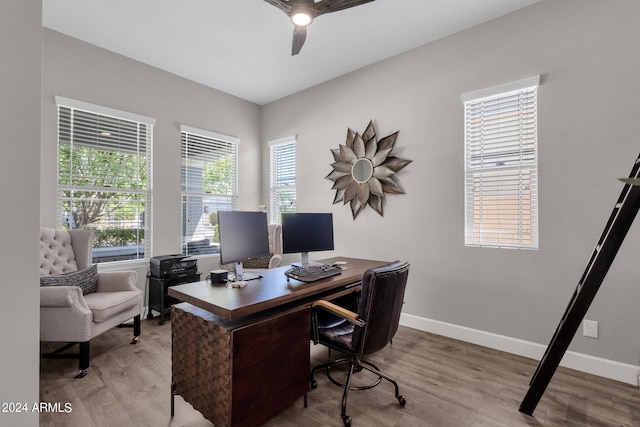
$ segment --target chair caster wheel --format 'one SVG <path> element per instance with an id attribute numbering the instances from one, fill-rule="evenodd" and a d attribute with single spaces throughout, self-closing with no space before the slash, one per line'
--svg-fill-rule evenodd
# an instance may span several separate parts
<path id="1" fill-rule="evenodd" d="M 85 370 L 80 370 L 76 376 L 74 378 L 78 379 L 83 378 L 87 375 L 87 371 Z"/>
<path id="2" fill-rule="evenodd" d="M 318 385 L 318 381 L 314 379 L 312 380 L 311 381 L 310 385 L 312 389 L 317 389 Z"/>
<path id="3" fill-rule="evenodd" d="M 134 337 L 130 343 L 131 344 L 135 344 L 139 343 L 140 339 L 139 341 L 139 337 Z"/>
<path id="4" fill-rule="evenodd" d="M 401 395 L 397 397 L 398 400 L 401 406 L 404 407 L 406 404 L 406 400 L 404 396 Z"/>
<path id="5" fill-rule="evenodd" d="M 343 422 L 345 427 L 350 427 L 351 425 L 352 420 L 350 416 L 343 416 Z"/>

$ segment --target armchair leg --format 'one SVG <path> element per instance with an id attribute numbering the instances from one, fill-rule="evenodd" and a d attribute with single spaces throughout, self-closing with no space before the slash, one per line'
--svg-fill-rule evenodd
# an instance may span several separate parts
<path id="1" fill-rule="evenodd" d="M 79 371 L 75 378 L 82 378 L 86 376 L 89 367 L 90 355 L 90 340 L 85 342 L 74 342 L 68 343 L 53 351 L 48 353 L 41 353 L 41 357 L 44 359 L 79 359 Z M 67 353 L 65 352 L 76 345 L 78 345 L 78 353 Z"/>
<path id="2" fill-rule="evenodd" d="M 87 373 L 87 370 L 89 366 L 90 354 L 90 341 L 85 341 L 87 342 L 82 342 L 78 343 L 79 347 L 79 351 L 78 355 L 79 361 L 79 373 L 74 377 L 78 379 L 85 377 Z"/>
<path id="3" fill-rule="evenodd" d="M 79 369 L 84 370 L 88 369 L 89 365 L 90 355 L 90 341 L 79 342 Z"/>
<path id="4" fill-rule="evenodd" d="M 141 334 L 141 317 L 142 316 L 138 315 L 134 318 L 134 336 L 137 337 Z"/>
<path id="5" fill-rule="evenodd" d="M 139 341 L 139 337 L 141 333 L 141 317 L 142 316 L 138 315 L 134 318 L 134 325 L 133 323 L 134 333 L 134 337 L 131 342 L 131 344 L 137 344 Z"/>
<path id="6" fill-rule="evenodd" d="M 141 333 L 141 317 L 142 316 L 138 315 L 134 317 L 134 319 L 133 324 L 122 324 L 118 325 L 118 329 L 119 328 L 127 327 L 126 328 L 132 327 L 134 330 L 134 336 L 130 343 L 131 344 L 137 344 L 139 341 L 139 337 Z"/>

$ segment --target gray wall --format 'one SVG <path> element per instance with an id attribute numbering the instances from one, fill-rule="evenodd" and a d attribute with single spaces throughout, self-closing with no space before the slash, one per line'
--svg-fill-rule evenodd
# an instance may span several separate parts
<path id="1" fill-rule="evenodd" d="M 266 203 L 261 199 L 261 175 L 259 126 L 260 122 L 260 106 L 190 81 L 45 28 L 43 46 L 43 70 L 42 115 L 43 119 L 41 197 L 42 205 L 40 221 L 43 226 L 55 226 L 57 128 L 57 109 L 53 98 L 57 95 L 155 118 L 153 153 L 154 170 L 153 179 L 153 219 L 154 225 L 153 252 L 157 255 L 181 252 L 180 124 L 241 138 L 239 156 L 242 160 L 238 167 L 239 209 L 258 210 L 258 205 Z M 200 271 L 205 272 L 217 267 L 217 258 L 208 257 L 199 263 Z M 139 269 L 139 287 L 143 289 L 148 264 Z"/>
<path id="2" fill-rule="evenodd" d="M 264 106 L 262 112 L 262 135 L 264 141 L 298 133 L 298 211 L 328 211 L 334 214 L 337 254 L 392 260 L 400 259 L 412 262 L 405 313 L 541 344 L 547 345 L 591 254 L 623 185 L 615 178 L 627 176 L 640 149 L 640 126 L 638 102 L 640 95 L 640 34 L 637 23 L 640 16 L 640 1 L 548 0 Z M 464 247 L 463 229 L 463 107 L 460 94 L 538 74 L 544 76 L 539 91 L 540 250 L 528 251 Z M 408 194 L 388 196 L 383 219 L 368 207 L 354 222 L 347 206 L 333 204 L 332 182 L 322 178 L 332 170 L 330 149 L 344 143 L 348 127 L 362 133 L 371 118 L 377 123 L 380 137 L 399 131 L 398 154 L 414 161 L 397 175 Z M 587 318 L 600 322 L 600 338 L 596 340 L 577 336 L 570 349 L 586 354 L 638 365 L 640 341 L 636 330 L 640 322 L 637 255 L 640 251 L 640 225 L 634 224 Z M 267 191 L 267 158 L 263 155 L 263 191 Z"/>
<path id="3" fill-rule="evenodd" d="M 23 118 L 37 116 L 39 111 L 3 118 L 2 137 L 5 150 L 15 150 L 15 156 L 3 156 L 3 193 L 21 207 L 20 218 L 40 225 L 55 226 L 56 138 L 56 112 L 53 96 L 59 95 L 157 118 L 154 134 L 154 204 L 155 254 L 172 253 L 180 250 L 180 123 L 240 137 L 240 209 L 255 209 L 268 201 L 268 140 L 298 134 L 298 205 L 300 210 L 334 212 L 337 254 L 380 259 L 401 259 L 413 262 L 405 313 L 546 345 L 579 279 L 622 187 L 615 179 L 627 175 L 640 149 L 637 99 L 640 94 L 637 21 L 640 16 L 640 4 L 633 0 L 546 0 L 528 8 L 344 76 L 263 107 L 244 101 L 46 29 L 44 33 L 42 64 L 42 144 L 38 146 L 39 129 Z M 543 74 L 539 95 L 540 185 L 540 251 L 527 251 L 466 248 L 463 243 L 463 130 L 462 93 L 534 75 Z M 398 155 L 415 161 L 397 175 L 408 194 L 388 196 L 384 218 L 367 208 L 354 222 L 347 206 L 333 205 L 332 183 L 324 178 L 333 160 L 329 150 L 344 142 L 348 127 L 361 132 L 373 118 L 382 137 L 399 130 Z M 637 254 L 640 250 L 640 232 L 635 224 L 587 317 L 600 322 L 600 340 L 575 337 L 573 351 L 637 365 L 640 347 L 635 329 L 640 320 Z M 2 68 L 2 80 L 11 94 L 34 110 L 28 99 L 40 94 L 34 73 L 39 71 L 32 6 L 20 6 L 30 25 L 1 26 L 3 49 L 12 49 L 18 33 L 29 53 L 18 70 Z M 5 267 L 18 299 L 37 300 L 22 284 L 38 280 L 23 273 L 35 265 L 37 230 L 17 231 L 11 221 L 16 216 L 3 210 L 5 230 L 11 244 L 3 253 L 18 251 L 16 244 L 35 253 Z M 31 355 L 16 362 L 23 376 L 37 365 L 37 324 L 28 321 L 20 336 L 35 337 L 15 352 Z M 12 190 L 12 182 L 25 182 L 26 194 L 40 194 L 40 200 L 24 200 Z M 24 143 L 7 145 L 9 129 L 29 130 Z M 37 377 L 25 380 L 23 393 L 33 395 Z M 201 272 L 214 267 L 217 258 L 201 261 Z M 19 314 L 2 309 L 13 318 L 25 315 L 22 306 Z M 2 97 L 7 106 L 16 107 L 16 100 Z M 42 150 L 42 165 L 32 164 Z M 37 318 L 37 307 L 32 307 L 29 319 Z"/>
<path id="4" fill-rule="evenodd" d="M 2 207 L 0 211 L 0 268 L 2 272 L 1 286 L 3 296 L 0 300 L 0 326 L 2 341 L 0 372 L 0 402 L 26 403 L 29 407 L 26 413 L 0 413 L 0 425 L 25 426 L 34 426 L 38 424 L 38 413 L 31 411 L 33 403 L 38 402 L 39 354 L 39 309 L 38 270 L 39 232 L 38 228 L 40 155 L 41 25 L 42 3 L 38 0 L 5 0 L 0 3 L 0 56 L 2 60 L 0 67 L 0 144 L 2 151 L 0 158 L 0 193 L 2 197 Z"/>

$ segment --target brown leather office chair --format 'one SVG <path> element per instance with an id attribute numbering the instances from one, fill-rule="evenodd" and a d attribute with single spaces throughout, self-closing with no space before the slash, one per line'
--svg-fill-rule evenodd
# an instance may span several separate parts
<path id="1" fill-rule="evenodd" d="M 410 264 L 397 261 L 387 265 L 368 270 L 363 275 L 361 296 L 355 312 L 324 300 L 314 302 L 312 312 L 312 329 L 314 343 L 319 343 L 345 354 L 346 357 L 333 362 L 316 366 L 311 370 L 311 386 L 314 390 L 319 385 L 313 376 L 317 369 L 326 369 L 327 376 L 335 384 L 344 387 L 342 402 L 342 417 L 345 426 L 351 426 L 351 417 L 346 415 L 346 408 L 348 391 L 368 389 L 378 385 L 383 378 L 394 385 L 396 398 L 403 407 L 407 401 L 400 393 L 396 381 L 384 374 L 373 364 L 360 358 L 385 347 L 392 339 L 398 328 Z M 360 387 L 350 386 L 353 372 L 359 372 L 363 368 L 379 376 L 373 384 Z M 335 380 L 330 373 L 331 368 L 340 364 L 348 364 L 348 371 L 345 384 Z"/>

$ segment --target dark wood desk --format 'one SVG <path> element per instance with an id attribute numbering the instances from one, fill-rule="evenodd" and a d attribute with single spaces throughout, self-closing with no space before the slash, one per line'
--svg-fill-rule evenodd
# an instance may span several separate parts
<path id="1" fill-rule="evenodd" d="M 362 276 L 367 269 L 385 265 L 387 261 L 375 261 L 342 257 L 320 260 L 325 263 L 347 261 L 345 267 L 340 275 L 310 283 L 285 278 L 284 272 L 289 266 L 260 271 L 262 279 L 250 280 L 245 288 L 229 288 L 223 285 L 213 285 L 207 281 L 171 286 L 169 295 L 186 302 L 172 306 L 172 414 L 174 393 L 180 395 L 217 426 L 257 426 L 308 392 L 310 363 L 309 347 L 310 331 L 310 304 L 318 298 L 331 299 L 358 290 Z"/>
<path id="2" fill-rule="evenodd" d="M 224 285 L 212 284 L 206 281 L 177 285 L 169 287 L 169 295 L 182 301 L 187 302 L 217 315 L 224 319 L 232 320 L 239 319 L 275 308 L 281 307 L 292 302 L 299 302 L 306 298 L 359 282 L 367 269 L 387 264 L 387 261 L 376 261 L 343 257 L 336 257 L 318 261 L 329 264 L 339 261 L 347 262 L 341 274 L 319 281 L 308 283 L 301 282 L 294 279 L 287 280 L 283 273 L 291 266 L 259 271 L 263 278 L 248 281 L 245 288 L 231 288 Z"/>

